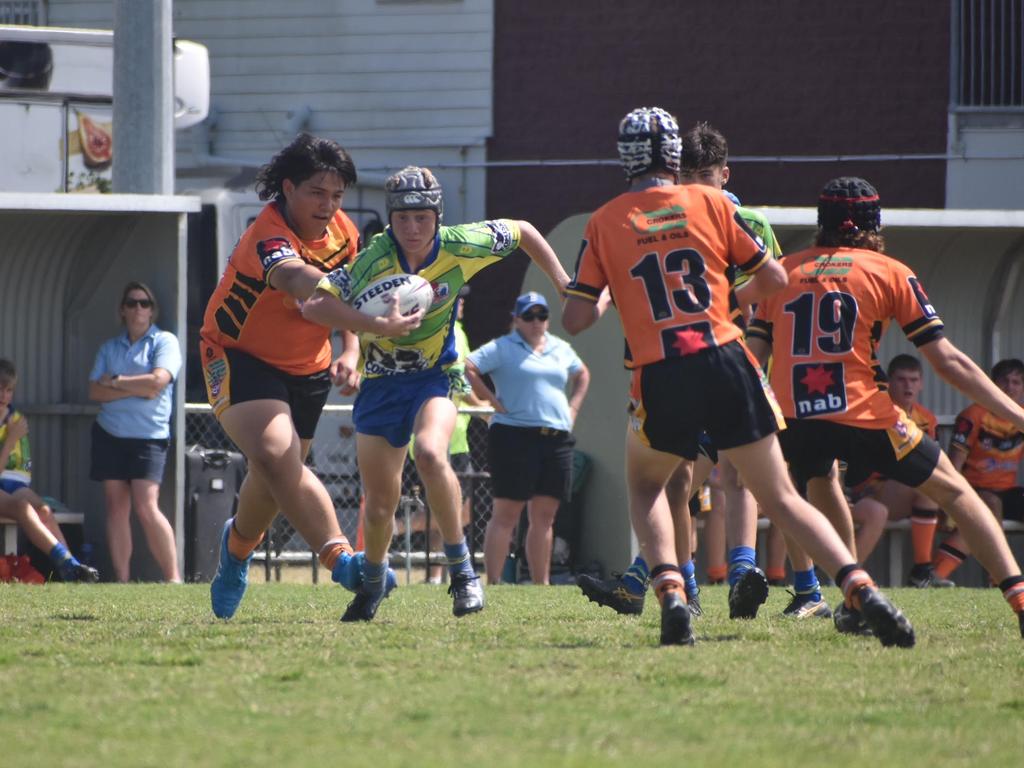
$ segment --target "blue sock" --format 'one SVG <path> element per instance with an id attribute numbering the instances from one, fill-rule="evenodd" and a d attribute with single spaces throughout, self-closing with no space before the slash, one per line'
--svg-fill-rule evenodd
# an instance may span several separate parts
<path id="1" fill-rule="evenodd" d="M 688 599 L 691 599 L 699 594 L 699 589 L 695 575 L 695 565 L 692 559 L 680 566 L 680 571 L 683 577 L 685 585 L 685 591 Z"/>
<path id="2" fill-rule="evenodd" d="M 78 561 L 70 554 L 65 545 L 58 541 L 50 551 L 48 556 L 65 581 L 73 580 L 75 576 L 75 567 L 79 565 Z"/>
<path id="3" fill-rule="evenodd" d="M 364 591 L 372 595 L 384 594 L 386 576 L 388 567 L 387 561 L 380 563 L 376 563 L 366 560 L 364 564 L 364 572 L 362 588 Z"/>
<path id="4" fill-rule="evenodd" d="M 475 571 L 471 562 L 468 548 L 464 539 L 457 544 L 451 544 L 445 543 L 443 547 L 450 575 L 455 576 L 461 574 L 468 576 L 472 578 L 476 576 Z"/>
<path id="5" fill-rule="evenodd" d="M 729 568 L 728 581 L 730 586 L 736 584 L 745 572 L 756 566 L 756 554 L 754 548 L 745 546 L 739 546 L 734 548 L 730 551 L 728 556 Z"/>
<path id="6" fill-rule="evenodd" d="M 794 571 L 794 591 L 799 596 L 809 595 L 816 601 L 821 600 L 820 585 L 813 568 L 806 571 Z"/>
<path id="7" fill-rule="evenodd" d="M 642 595 L 646 592 L 650 577 L 649 569 L 645 561 L 642 556 L 638 555 L 633 562 L 622 576 L 622 582 L 629 593 L 636 595 Z"/>

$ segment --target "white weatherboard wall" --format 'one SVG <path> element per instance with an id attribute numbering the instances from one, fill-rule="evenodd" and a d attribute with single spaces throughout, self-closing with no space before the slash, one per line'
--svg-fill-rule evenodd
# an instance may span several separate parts
<path id="1" fill-rule="evenodd" d="M 918 275 L 946 326 L 947 336 L 986 370 L 1000 357 L 1024 357 L 1024 212 L 998 211 L 905 210 L 882 210 L 888 252 L 908 264 Z M 629 376 L 622 366 L 623 338 L 617 313 L 611 309 L 594 327 L 573 338 L 562 330 L 560 306 L 546 277 L 531 264 L 521 289 L 543 292 L 552 307 L 551 332 L 570 341 L 591 372 L 591 385 L 576 426 L 577 447 L 591 456 L 594 466 L 585 492 L 586 517 L 583 529 L 582 562 L 598 558 L 607 569 L 623 569 L 631 558 L 634 545 L 629 526 L 624 473 L 624 443 Z M 786 254 L 808 246 L 816 230 L 816 210 L 809 208 L 763 208 Z M 589 214 L 579 214 L 562 221 L 547 236 L 565 268 L 572 271 Z M 931 373 L 926 364 L 924 403 L 941 416 L 953 416 L 967 404 L 966 399 Z M 899 352 L 915 353 L 915 348 L 905 340 L 898 327 L 890 327 L 880 346 L 879 356 L 883 363 Z"/>
<path id="2" fill-rule="evenodd" d="M 438 166 L 485 160 L 485 142 L 492 132 L 493 3 L 489 0 L 332 0 L 175 0 L 173 10 L 174 35 L 205 44 L 210 52 L 212 116 L 198 127 L 176 133 L 178 175 L 197 177 L 207 169 L 203 184 L 215 186 L 218 172 L 225 179 L 235 175 L 239 165 L 260 165 L 291 139 L 299 128 L 337 140 L 351 152 L 362 177 L 378 186 L 386 173 L 408 163 Z M 484 212 L 484 171 L 439 168 L 439 174 L 446 191 L 446 217 L 449 222 L 482 219 Z M 114 3 L 93 0 L 50 0 L 49 21 L 51 25 L 112 28 Z"/>

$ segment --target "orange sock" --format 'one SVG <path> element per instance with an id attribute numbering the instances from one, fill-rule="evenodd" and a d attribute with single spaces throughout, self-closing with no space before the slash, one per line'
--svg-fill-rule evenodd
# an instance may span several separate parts
<path id="1" fill-rule="evenodd" d="M 861 568 L 854 567 L 842 576 L 839 585 L 841 587 L 846 605 L 859 611 L 861 606 L 860 605 L 859 591 L 865 587 L 875 588 L 877 586 L 868 573 Z"/>
<path id="2" fill-rule="evenodd" d="M 1009 578 L 998 584 L 1005 598 L 1015 613 L 1024 613 L 1024 577 L 1018 576 Z"/>
<path id="3" fill-rule="evenodd" d="M 934 561 L 934 571 L 936 576 L 946 579 L 965 561 L 968 555 L 961 551 L 944 543 L 939 548 Z"/>
<path id="4" fill-rule="evenodd" d="M 265 534 L 261 532 L 255 539 L 247 539 L 242 537 L 238 532 L 233 522 L 229 530 L 228 543 L 228 551 L 235 557 L 240 560 L 245 560 L 256 548 L 262 541 Z"/>
<path id="5" fill-rule="evenodd" d="M 338 559 L 343 553 L 352 554 L 353 550 L 349 542 L 343 534 L 341 537 L 331 539 L 324 544 L 320 551 L 319 556 L 320 563 L 329 570 L 333 570 L 334 565 Z"/>
<path id="6" fill-rule="evenodd" d="M 766 570 L 766 578 L 771 582 L 775 581 L 782 582 L 786 580 L 786 570 L 784 566 L 782 567 L 771 567 Z"/>
<path id="7" fill-rule="evenodd" d="M 932 560 L 932 553 L 937 525 L 937 511 L 913 509 L 911 516 L 911 535 L 914 564 L 919 565 L 931 564 Z"/>
<path id="8" fill-rule="evenodd" d="M 709 566 L 707 569 L 707 577 L 710 583 L 719 583 L 724 582 L 727 577 L 728 571 L 728 567 L 725 563 L 719 566 Z"/>
<path id="9" fill-rule="evenodd" d="M 671 592 L 676 592 L 681 597 L 683 602 L 687 602 L 683 577 L 677 568 L 663 570 L 655 575 L 656 568 L 652 573 L 652 587 L 660 603 L 663 603 L 665 596 Z"/>

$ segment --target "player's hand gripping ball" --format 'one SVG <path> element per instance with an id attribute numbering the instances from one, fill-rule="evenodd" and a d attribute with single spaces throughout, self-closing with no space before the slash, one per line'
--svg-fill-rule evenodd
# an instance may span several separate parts
<path id="1" fill-rule="evenodd" d="M 432 304 L 434 297 L 433 289 L 430 282 L 416 274 L 398 274 L 384 277 L 374 281 L 363 289 L 352 301 L 352 306 L 365 314 L 376 317 L 383 317 L 390 312 L 392 302 L 397 300 L 400 314 L 406 316 L 420 308 L 425 314 Z"/>

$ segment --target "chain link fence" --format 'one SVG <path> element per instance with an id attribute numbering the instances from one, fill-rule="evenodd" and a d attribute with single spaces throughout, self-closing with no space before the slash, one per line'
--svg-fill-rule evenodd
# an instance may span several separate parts
<path id="1" fill-rule="evenodd" d="M 324 484 L 332 499 L 340 528 L 354 545 L 358 542 L 361 489 L 356 459 L 355 435 L 350 405 L 327 405 L 320 419 L 307 462 Z M 492 493 L 487 461 L 487 425 L 480 416 L 488 415 L 491 409 L 465 408 L 473 415 L 468 428 L 469 461 L 453 461 L 465 498 L 464 515 L 467 543 L 478 562 L 482 557 L 484 533 L 492 508 Z M 396 517 L 396 533 L 392 545 L 392 562 L 421 565 L 426 561 L 441 562 L 439 538 L 429 547 L 427 529 L 429 515 L 421 483 L 412 460 L 407 455 L 402 478 L 402 499 Z M 238 451 L 206 404 L 186 404 L 186 445 L 219 450 Z M 309 546 L 283 516 L 279 515 L 269 535 L 269 552 L 278 561 L 311 562 Z"/>

